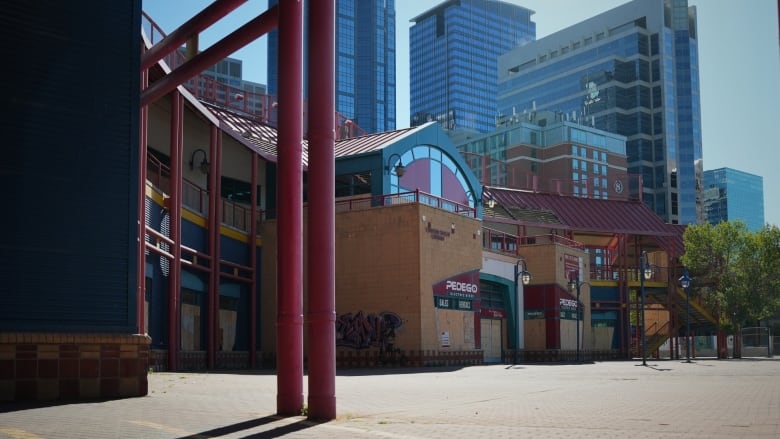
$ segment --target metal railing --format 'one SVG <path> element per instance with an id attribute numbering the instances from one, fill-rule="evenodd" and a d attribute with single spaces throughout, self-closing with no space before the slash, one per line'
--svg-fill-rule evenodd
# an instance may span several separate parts
<path id="1" fill-rule="evenodd" d="M 520 236 L 487 227 L 482 228 L 483 249 L 501 253 L 516 254 L 521 246 L 541 244 L 558 244 L 582 250 L 584 249 L 584 245 L 578 242 L 562 236 L 553 234 L 547 234 L 528 236 Z"/>
<path id="2" fill-rule="evenodd" d="M 221 224 L 249 233 L 251 222 L 251 206 L 221 197 Z M 205 218 L 208 218 L 209 192 L 187 179 L 182 180 L 182 206 Z M 147 159 L 147 182 L 164 194 L 170 192 L 170 170 L 168 166 L 160 162 L 157 158 L 150 154 Z M 263 212 L 258 209 L 258 218 L 262 218 Z"/>
<path id="3" fill-rule="evenodd" d="M 476 209 L 472 207 L 430 194 L 419 190 L 398 193 L 396 194 L 387 194 L 374 196 L 358 197 L 336 200 L 336 212 L 341 212 L 363 210 L 378 207 L 414 203 L 418 203 L 425 204 L 429 206 L 472 218 L 476 218 Z"/>

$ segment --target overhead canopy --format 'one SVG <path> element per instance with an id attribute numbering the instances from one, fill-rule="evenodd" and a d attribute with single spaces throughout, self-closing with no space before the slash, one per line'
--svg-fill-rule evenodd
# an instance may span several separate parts
<path id="1" fill-rule="evenodd" d="M 483 197 L 487 200 L 493 199 L 498 205 L 492 210 L 496 212 L 495 218 L 502 222 L 510 221 L 521 225 L 554 227 L 580 234 L 622 234 L 652 237 L 673 257 L 683 253 L 682 234 L 685 227 L 666 223 L 641 201 L 612 200 L 594 199 L 493 187 L 485 187 Z M 488 215 L 491 211 L 486 209 L 485 221 L 490 221 Z"/>

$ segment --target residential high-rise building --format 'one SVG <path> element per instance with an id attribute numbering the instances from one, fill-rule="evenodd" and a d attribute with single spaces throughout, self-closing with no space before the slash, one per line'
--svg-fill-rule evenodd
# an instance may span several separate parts
<path id="1" fill-rule="evenodd" d="M 250 114 L 262 114 L 265 110 L 267 89 L 266 85 L 242 79 L 242 60 L 228 57 L 220 61 L 202 72 L 200 76 L 187 81 L 185 85 L 199 97 L 218 104 L 230 106 L 235 109 L 241 109 Z M 207 76 L 220 84 L 215 84 L 211 81 L 203 80 Z M 179 49 L 182 54 L 185 50 Z"/>
<path id="2" fill-rule="evenodd" d="M 702 196 L 706 221 L 712 224 L 716 224 L 723 221 L 743 220 L 749 229 L 753 231 L 759 230 L 765 225 L 764 218 L 763 182 L 762 176 L 756 175 L 730 168 L 720 168 L 703 172 L 703 187 Z"/>
<path id="3" fill-rule="evenodd" d="M 536 23 L 530 20 L 534 11 L 506 2 L 494 0 L 448 0 L 412 19 L 413 24 L 410 28 L 410 123 L 413 127 L 432 120 L 438 120 L 443 127 L 451 132 L 456 131 L 488 132 L 495 129 L 497 113 L 496 100 L 496 69 L 498 56 L 519 45 L 523 45 L 536 38 Z"/>
<path id="4" fill-rule="evenodd" d="M 667 222 L 683 224 L 696 223 L 702 220 L 700 192 L 702 153 L 699 89 L 697 16 L 695 7 L 689 7 L 686 0 L 635 0 L 523 46 L 517 47 L 498 58 L 498 110 L 505 114 L 528 113 L 541 110 L 559 111 L 573 120 L 588 123 L 597 128 L 626 136 L 629 173 L 641 175 L 643 201 Z"/>
<path id="5" fill-rule="evenodd" d="M 395 0 L 336 0 L 336 111 L 342 116 L 353 121 L 368 133 L 390 131 L 396 128 L 395 4 Z M 278 31 L 272 31 L 268 37 L 268 93 L 275 96 L 278 91 Z M 304 16 L 308 18 L 308 0 L 304 4 Z M 269 0 L 269 6 L 277 4 L 279 0 Z M 306 83 L 303 91 L 306 95 Z M 305 47 L 304 52 L 309 53 Z"/>
<path id="6" fill-rule="evenodd" d="M 483 185 L 561 194 L 583 198 L 606 199 L 630 199 L 629 187 L 637 183 L 627 175 L 625 148 L 626 137 L 567 120 L 562 114 L 549 111 L 523 117 L 502 117 L 495 131 L 475 136 L 456 144 L 457 148 Z"/>

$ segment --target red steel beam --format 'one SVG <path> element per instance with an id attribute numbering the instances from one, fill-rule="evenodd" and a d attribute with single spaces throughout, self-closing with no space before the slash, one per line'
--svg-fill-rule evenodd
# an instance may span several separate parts
<path id="1" fill-rule="evenodd" d="M 217 0 L 161 40 L 141 56 L 141 70 L 145 70 L 149 68 L 156 62 L 171 52 L 177 49 L 190 37 L 199 33 L 225 16 L 247 0 Z"/>
<path id="2" fill-rule="evenodd" d="M 148 131 L 148 107 L 144 106 L 140 108 L 139 133 L 138 179 L 137 186 L 138 207 L 137 270 L 136 274 L 137 280 L 137 291 L 136 320 L 139 334 L 146 334 L 145 311 L 145 270 L 146 250 L 145 239 L 146 224 L 145 206 L 146 200 L 145 193 L 147 173 L 147 153 Z M 148 84 L 148 70 L 141 70 L 141 89 L 145 88 Z"/>
<path id="3" fill-rule="evenodd" d="M 310 419 L 331 420 L 336 418 L 335 378 L 336 374 L 335 297 L 335 121 L 332 116 L 335 112 L 335 0 L 310 1 L 308 50 L 309 106 L 318 110 L 309 112 L 308 130 L 309 160 L 308 176 L 309 180 L 308 241 L 308 306 L 307 310 L 308 348 L 308 415 Z"/>
<path id="4" fill-rule="evenodd" d="M 277 27 L 278 21 L 278 6 L 273 6 L 260 15 L 174 70 L 163 78 L 157 81 L 141 93 L 141 106 L 145 106 L 165 95 L 181 84 L 222 60 L 237 50 L 241 48 Z"/>
<path id="5" fill-rule="evenodd" d="M 220 150 L 219 143 L 221 136 L 221 131 L 217 125 L 212 124 L 210 130 L 210 168 L 208 178 L 209 186 L 208 229 L 208 245 L 210 256 L 210 267 L 207 306 L 207 363 L 209 368 L 214 368 L 216 364 L 216 352 L 219 345 L 217 338 L 218 303 L 220 263 L 220 227 L 221 223 L 219 214 L 220 200 L 221 200 L 219 187 L 221 166 L 218 156 Z"/>
<path id="6" fill-rule="evenodd" d="M 303 25 L 302 2 L 286 0 L 279 3 L 279 34 L 278 157 L 277 280 L 277 327 L 276 340 L 277 362 L 277 414 L 284 416 L 298 416 L 303 406 L 303 310 L 302 283 L 303 267 L 302 172 L 303 113 L 302 60 Z"/>
<path id="7" fill-rule="evenodd" d="M 257 340 L 257 282 L 259 269 L 257 266 L 257 248 L 256 244 L 257 228 L 257 211 L 258 155 L 253 151 L 251 151 L 251 188 L 250 192 L 251 200 L 250 224 L 249 231 L 249 247 L 250 251 L 249 264 L 251 268 L 250 301 L 250 335 L 249 333 L 250 346 L 249 350 L 250 356 L 250 368 L 256 368 Z"/>
<path id="8" fill-rule="evenodd" d="M 168 311 L 169 317 L 168 338 L 168 371 L 178 371 L 178 358 L 180 327 L 180 310 L 181 266 L 181 213 L 183 134 L 183 98 L 179 92 L 173 92 L 171 97 L 170 153 L 171 161 L 170 186 L 171 195 L 169 202 L 170 237 L 173 242 L 171 252 L 173 256 L 169 266 L 169 284 Z"/>

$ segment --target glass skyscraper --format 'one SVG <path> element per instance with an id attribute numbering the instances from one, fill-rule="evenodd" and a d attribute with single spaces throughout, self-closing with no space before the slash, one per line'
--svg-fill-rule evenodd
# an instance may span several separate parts
<path id="1" fill-rule="evenodd" d="M 517 46 L 536 39 L 536 25 L 531 19 L 533 11 L 510 3 L 494 0 L 448 0 L 412 19 L 413 24 L 410 29 L 410 125 L 414 126 L 437 119 L 446 130 L 461 129 L 485 133 L 495 129 L 497 115 L 496 100 L 496 68 L 498 56 Z"/>
<path id="2" fill-rule="evenodd" d="M 567 118 L 627 137 L 626 151 L 630 173 L 641 175 L 643 201 L 665 220 L 672 223 L 688 224 L 702 221 L 701 198 L 702 151 L 699 88 L 697 26 L 696 8 L 688 6 L 687 0 L 635 0 L 502 55 L 498 62 L 498 110 L 505 114 L 533 113 L 539 110 L 557 111 Z M 640 189 L 633 186 L 632 190 L 639 195 Z"/>
<path id="3" fill-rule="evenodd" d="M 708 223 L 715 224 L 724 221 L 743 220 L 751 231 L 756 231 L 764 227 L 763 177 L 730 168 L 721 168 L 713 170 L 708 170 L 703 172 L 703 189 L 702 194 L 705 216 Z"/>
<path id="4" fill-rule="evenodd" d="M 395 13 L 394 0 L 336 0 L 336 110 L 344 117 L 353 121 L 368 133 L 390 131 L 396 129 L 396 88 Z M 268 40 L 268 93 L 275 96 L 278 92 L 278 31 L 271 31 Z M 308 0 L 304 3 L 305 19 L 308 15 Z M 269 0 L 269 7 L 278 3 L 278 0 Z M 305 94 L 307 85 L 303 84 Z"/>

